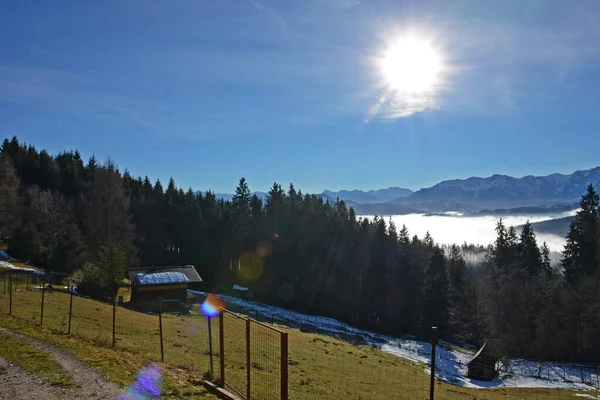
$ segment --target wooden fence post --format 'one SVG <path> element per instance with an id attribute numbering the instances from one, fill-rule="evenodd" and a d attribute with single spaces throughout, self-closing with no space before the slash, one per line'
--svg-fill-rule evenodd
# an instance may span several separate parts
<path id="1" fill-rule="evenodd" d="M 251 321 L 248 319 L 246 319 L 246 356 L 247 388 L 247 395 L 246 400 L 250 400 L 251 390 L 250 374 L 251 370 L 250 371 L 251 366 L 250 345 L 250 325 Z"/>
<path id="2" fill-rule="evenodd" d="M 162 319 L 162 299 L 160 296 L 159 301 L 159 324 L 160 340 L 161 356 L 161 360 L 164 364 L 164 353 L 163 338 Z"/>
<path id="3" fill-rule="evenodd" d="M 213 360 L 213 354 L 212 337 L 211 318 L 207 316 L 208 325 L 209 353 L 210 363 L 210 367 L 211 379 L 214 379 Z"/>
<path id="4" fill-rule="evenodd" d="M 431 364 L 430 387 L 430 400 L 434 400 L 435 384 L 435 380 L 436 358 L 437 336 L 437 327 L 432 327 L 432 339 L 431 344 L 432 348 L 431 355 Z"/>
<path id="5" fill-rule="evenodd" d="M 224 313 L 222 309 L 219 313 L 219 337 L 220 341 L 219 345 L 220 349 L 220 378 L 219 380 L 221 388 L 225 386 L 225 361 L 224 338 Z"/>
<path id="6" fill-rule="evenodd" d="M 13 274 L 9 273 L 9 315 L 12 315 L 12 275 Z"/>
<path id="7" fill-rule="evenodd" d="M 68 329 L 68 333 L 70 336 L 71 330 L 72 313 L 73 299 L 73 288 L 71 285 L 70 292 L 70 299 L 69 312 Z"/>
<path id="8" fill-rule="evenodd" d="M 280 392 L 280 400 L 288 400 L 288 334 L 284 332 L 281 335 L 281 358 L 280 362 L 281 376 L 280 380 L 281 385 Z"/>
<path id="9" fill-rule="evenodd" d="M 115 329 L 116 321 L 116 303 L 117 302 L 113 301 L 113 316 L 112 323 L 113 321 L 112 332 L 112 348 L 114 348 L 116 343 Z"/>
<path id="10" fill-rule="evenodd" d="M 40 326 L 43 326 L 44 303 L 45 287 L 44 281 L 42 281 L 42 294 L 41 305 L 40 322 Z"/>

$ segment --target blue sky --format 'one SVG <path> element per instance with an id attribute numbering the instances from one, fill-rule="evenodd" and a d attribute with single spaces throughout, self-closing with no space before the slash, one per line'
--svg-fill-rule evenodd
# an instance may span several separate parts
<path id="1" fill-rule="evenodd" d="M 569 172 L 598 165 L 600 114 L 600 1 L 526 1 L 274 0 L 160 0 L 49 1 L 7 0 L 0 2 L 0 137 L 14 135 L 50 152 L 78 148 L 84 156 L 111 157 L 123 168 L 165 181 L 172 175 L 180 186 L 231 193 L 241 176 L 246 176 L 253 190 L 267 190 L 274 180 L 286 186 L 290 181 L 305 192 L 346 189 L 373 189 L 396 186 L 418 189 L 448 179 L 504 173 L 516 176 Z M 443 60 L 438 84 L 425 105 L 413 108 L 391 100 L 376 63 L 390 42 L 408 34 L 429 42 Z M 388 99 L 377 115 L 368 113 L 383 95 Z"/>

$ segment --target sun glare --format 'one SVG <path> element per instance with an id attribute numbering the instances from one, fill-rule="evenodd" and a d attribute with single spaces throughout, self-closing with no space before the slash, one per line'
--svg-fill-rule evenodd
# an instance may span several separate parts
<path id="1" fill-rule="evenodd" d="M 412 94 L 419 94 L 434 88 L 437 82 L 439 73 L 441 68 L 441 62 L 438 55 L 429 43 L 415 38 L 404 38 L 396 41 L 388 48 L 386 52 L 380 60 L 380 66 L 382 74 L 390 89 L 400 92 Z"/>

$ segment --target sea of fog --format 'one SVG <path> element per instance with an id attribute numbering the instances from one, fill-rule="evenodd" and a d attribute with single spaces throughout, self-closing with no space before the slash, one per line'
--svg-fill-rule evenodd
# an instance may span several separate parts
<path id="1" fill-rule="evenodd" d="M 454 212 L 455 215 L 439 215 L 427 216 L 423 214 L 413 214 L 385 216 L 386 223 L 390 219 L 394 222 L 398 230 L 405 224 L 411 236 L 415 234 L 421 238 L 428 232 L 438 244 L 460 244 L 464 243 L 486 245 L 493 243 L 496 237 L 495 226 L 500 217 L 492 216 L 461 216 Z M 556 213 L 546 215 L 516 216 L 501 216 L 506 226 L 517 226 L 523 224 L 528 220 L 532 223 L 574 215 L 576 211 Z M 536 234 L 539 246 L 545 241 L 552 251 L 562 252 L 566 238 L 555 235 L 543 234 Z M 373 216 L 361 216 L 368 218 L 373 218 Z"/>

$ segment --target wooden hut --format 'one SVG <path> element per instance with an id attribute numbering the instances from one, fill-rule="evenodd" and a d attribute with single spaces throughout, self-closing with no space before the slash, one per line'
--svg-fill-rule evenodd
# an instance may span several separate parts
<path id="1" fill-rule="evenodd" d="M 492 354 L 486 346 L 485 343 L 468 363 L 468 371 L 467 376 L 472 379 L 490 381 L 494 379 L 497 375 L 496 367 L 497 357 Z"/>
<path id="2" fill-rule="evenodd" d="M 190 265 L 184 266 L 167 266 L 144 268 L 133 268 L 128 270 L 131 283 L 131 303 L 145 303 L 157 301 L 160 297 L 164 300 L 179 300 L 186 303 L 188 297 L 187 291 L 190 285 L 196 284 L 202 281 L 194 266 Z"/>

